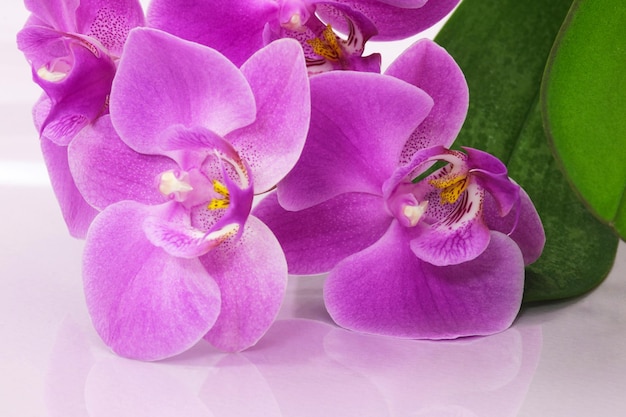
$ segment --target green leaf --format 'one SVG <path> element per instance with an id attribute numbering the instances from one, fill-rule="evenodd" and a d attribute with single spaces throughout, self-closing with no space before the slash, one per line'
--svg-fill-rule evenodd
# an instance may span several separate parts
<path id="1" fill-rule="evenodd" d="M 612 0 L 598 1 L 576 0 L 558 36 L 547 65 L 542 92 L 542 107 L 546 129 L 557 158 L 576 190 L 598 217 L 615 228 L 622 238 L 626 238 L 626 10 L 623 0 Z"/>
<path id="2" fill-rule="evenodd" d="M 470 88 L 470 106 L 467 119 L 455 146 L 469 146 L 485 150 L 497 156 L 507 164 L 511 176 L 529 193 L 543 221 L 547 239 L 542 258 L 527 268 L 524 300 L 529 301 L 550 300 L 576 296 L 594 288 L 606 277 L 614 261 L 618 240 L 610 228 L 596 219 L 583 205 L 572 190 L 553 156 L 544 132 L 539 101 L 540 86 L 545 65 L 556 36 L 571 4 L 570 0 L 463 0 L 435 40 L 446 48 L 457 61 L 465 74 Z"/>

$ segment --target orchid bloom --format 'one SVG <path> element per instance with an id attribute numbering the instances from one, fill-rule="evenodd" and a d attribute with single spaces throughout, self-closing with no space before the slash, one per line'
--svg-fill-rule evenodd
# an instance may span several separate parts
<path id="1" fill-rule="evenodd" d="M 40 134 L 42 151 L 56 197 L 71 235 L 82 238 L 86 235 L 87 228 L 97 213 L 95 209 L 86 203 L 78 191 L 70 174 L 67 159 L 67 146 L 79 131 L 102 115 L 108 112 L 108 99 L 118 60 L 129 31 L 134 27 L 143 25 L 144 19 L 140 3 L 136 0 L 107 1 L 103 0 L 25 0 L 25 5 L 32 14 L 17 36 L 18 46 L 31 64 L 34 80 L 45 92 L 33 108 L 35 124 Z"/>
<path id="2" fill-rule="evenodd" d="M 467 87 L 460 70 L 449 55 L 434 43 L 424 40 L 413 45 L 391 65 L 386 75 L 351 72 L 332 72 L 311 78 L 312 111 L 310 132 L 301 159 L 273 194 L 262 201 L 253 212 L 273 230 L 283 247 L 292 274 L 314 274 L 330 271 L 324 290 L 325 303 L 333 319 L 343 327 L 368 333 L 392 335 L 400 337 L 437 339 L 489 334 L 504 330 L 511 324 L 519 309 L 523 293 L 524 267 L 540 256 L 545 238 L 539 217 L 526 193 L 508 177 L 505 166 L 494 157 L 478 150 L 453 151 L 447 149 L 458 133 L 467 109 Z M 338 86 L 343 90 L 341 103 L 334 100 Z"/>
<path id="3" fill-rule="evenodd" d="M 89 229 L 84 255 L 84 281 L 87 304 L 95 327 L 105 343 L 122 356 L 150 360 L 165 358 L 184 351 L 203 338 L 224 351 L 240 351 L 256 343 L 271 324 L 281 304 L 287 279 L 287 264 L 280 245 L 268 227 L 250 213 L 253 195 L 271 189 L 294 166 L 303 148 L 310 117 L 310 96 L 304 56 L 297 42 L 290 40 L 277 41 L 257 52 L 239 69 L 217 51 L 154 29 L 141 28 L 131 31 L 111 92 L 110 115 L 101 118 L 91 127 L 83 130 L 69 146 L 70 166 L 79 188 L 93 206 L 102 210 Z"/>
<path id="4" fill-rule="evenodd" d="M 458 0 L 266 0 L 259 1 L 239 0 L 188 1 L 175 0 L 153 0 L 148 10 L 148 19 L 151 26 L 167 31 L 183 38 L 216 48 L 237 64 L 243 62 L 255 51 L 272 40 L 283 38 L 292 38 L 298 40 L 303 48 L 310 74 L 339 69 L 347 69 L 380 73 L 380 54 L 374 54 L 363 57 L 366 42 L 371 38 L 378 40 L 395 40 L 405 38 L 425 30 L 440 20 L 456 6 Z"/>
<path id="5" fill-rule="evenodd" d="M 79 130 L 105 112 L 111 85 L 115 72 L 115 62 L 121 54 L 126 37 L 131 29 L 144 24 L 143 11 L 138 0 L 119 0 L 115 1 L 95 0 L 25 0 L 25 4 L 31 15 L 24 27 L 17 35 L 18 46 L 32 66 L 34 81 L 41 86 L 51 103 L 48 114 L 41 124 L 41 135 L 60 145 L 66 145 Z"/>

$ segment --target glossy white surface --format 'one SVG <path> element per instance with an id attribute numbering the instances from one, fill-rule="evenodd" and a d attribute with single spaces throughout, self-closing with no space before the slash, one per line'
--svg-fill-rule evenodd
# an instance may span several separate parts
<path id="1" fill-rule="evenodd" d="M 30 82 L 30 72 L 20 53 L 15 49 L 14 37 L 27 15 L 20 2 L 0 4 L 0 127 L 0 214 L 1 222 L 0 250 L 0 416 L 33 417 L 134 416 L 285 416 L 332 416 L 523 417 L 546 416 L 555 417 L 626 416 L 626 244 L 621 242 L 614 270 L 598 289 L 579 299 L 525 309 L 509 331 L 490 337 L 450 342 L 417 342 L 359 335 L 335 327 L 325 313 L 321 299 L 322 276 L 290 281 L 287 298 L 278 320 L 258 345 L 242 354 L 223 354 L 202 343 L 179 357 L 158 363 L 141 363 L 117 357 L 106 348 L 92 328 L 83 300 L 80 271 L 82 242 L 69 238 L 48 182 L 29 111 L 40 90 Z"/>

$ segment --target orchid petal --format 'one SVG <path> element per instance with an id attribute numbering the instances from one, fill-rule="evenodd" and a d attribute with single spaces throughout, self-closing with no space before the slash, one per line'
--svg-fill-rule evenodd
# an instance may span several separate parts
<path id="1" fill-rule="evenodd" d="M 239 223 L 230 223 L 207 232 L 194 228 L 187 223 L 178 219 L 174 221 L 156 216 L 151 216 L 146 218 L 143 224 L 146 235 L 149 241 L 154 245 L 162 248 L 169 254 L 176 257 L 187 258 L 196 258 L 205 254 L 210 250 L 216 247 L 226 239 L 237 234 L 239 227 Z"/>
<path id="2" fill-rule="evenodd" d="M 376 0 L 380 3 L 388 4 L 394 6 L 404 8 L 419 8 L 425 6 L 423 5 L 429 1 L 427 0 Z"/>
<path id="3" fill-rule="evenodd" d="M 487 193 L 484 203 L 483 217 L 486 224 L 491 230 L 495 230 L 506 234 L 517 243 L 523 255 L 525 265 L 529 265 L 537 260 L 541 254 L 545 244 L 546 238 L 543 226 L 538 213 L 533 203 L 527 193 L 520 187 L 520 200 L 519 205 L 502 218 L 499 208 L 493 198 Z"/>
<path id="4" fill-rule="evenodd" d="M 484 196 L 484 191 L 475 184 L 470 184 L 465 191 L 454 205 L 446 204 L 440 204 L 435 197 L 429 202 L 426 215 L 431 218 L 441 218 L 436 223 L 426 226 L 419 224 L 424 228 L 417 238 L 411 240 L 410 246 L 416 256 L 421 259 L 434 265 L 441 266 L 458 264 L 472 260 L 481 254 L 488 247 L 490 236 L 489 230 L 483 222 L 482 215 L 482 208 Z"/>
<path id="5" fill-rule="evenodd" d="M 274 18 L 279 9 L 276 1 L 224 0 L 154 0 L 150 4 L 147 14 L 150 26 L 166 31 L 184 39 L 192 41 L 217 49 L 231 60 L 238 66 L 242 64 L 255 52 L 263 47 L 263 33 L 266 23 Z"/>
<path id="6" fill-rule="evenodd" d="M 249 216 L 242 237 L 236 240 L 228 240 L 199 259 L 209 273 L 217 282 L 221 290 L 222 304 L 221 311 L 217 321 L 210 331 L 206 334 L 205 339 L 218 348 L 225 351 L 240 351 L 253 345 L 260 339 L 270 326 L 278 313 L 285 291 L 287 279 L 287 265 L 279 243 L 267 226 L 253 216 Z"/>
<path id="7" fill-rule="evenodd" d="M 18 49 L 23 52 L 33 69 L 38 69 L 56 59 L 66 57 L 69 53 L 67 42 L 57 30 L 45 26 L 26 23 L 25 27 L 16 35 L 17 41 Z M 31 16 L 29 22 L 34 20 Z"/>
<path id="8" fill-rule="evenodd" d="M 142 225 L 144 219 L 149 216 L 167 216 L 167 206 L 146 206 L 133 202 L 125 201 L 110 206 L 96 218 L 88 234 L 83 259 L 83 271 L 86 301 L 94 326 L 104 342 L 121 356 L 146 360 L 157 360 L 178 354 L 196 344 L 213 325 L 220 311 L 220 295 L 218 287 L 197 259 L 184 259 L 172 257 L 149 242 L 144 233 Z"/>
<path id="9" fill-rule="evenodd" d="M 506 166 L 497 158 L 486 152 L 471 148 L 463 147 L 468 156 L 467 161 L 472 176 L 478 183 L 482 187 L 493 196 L 498 206 L 501 216 L 508 214 L 511 210 L 519 201 L 519 191 L 520 187 L 509 178 Z"/>
<path id="10" fill-rule="evenodd" d="M 256 110 L 253 94 L 247 82 L 241 73 L 234 65 L 218 52 L 200 45 L 179 39 L 160 31 L 146 28 L 137 28 L 130 32 L 111 93 L 111 116 L 113 124 L 123 140 L 136 151 L 143 153 L 161 153 L 161 133 L 173 125 L 202 126 L 222 136 L 233 130 L 247 125 L 255 120 Z"/>
<path id="11" fill-rule="evenodd" d="M 431 0 L 420 6 L 407 8 L 411 3 L 420 4 L 416 2 L 397 0 L 325 0 L 324 3 L 344 4 L 358 11 L 370 19 L 377 29 L 379 33 L 372 39 L 377 41 L 398 40 L 414 35 L 425 30 L 441 20 L 458 4 L 460 0 Z M 327 16 L 320 12 L 321 20 L 326 20 Z"/>
<path id="12" fill-rule="evenodd" d="M 92 221 L 98 213 L 96 209 L 86 202 L 83 196 L 79 191 L 70 172 L 68 158 L 68 148 L 65 146 L 60 146 L 44 138 L 41 141 L 42 154 L 44 158 L 51 184 L 70 234 L 74 237 L 79 238 L 84 238 Z"/>
<path id="13" fill-rule="evenodd" d="M 157 184 L 157 179 L 161 173 L 178 168 L 175 162 L 165 156 L 139 154 L 128 147 L 119 137 L 113 128 L 109 115 L 100 118 L 92 125 L 82 130 L 75 138 L 69 146 L 70 169 L 79 189 L 87 201 L 95 207 L 102 209 L 113 203 L 124 200 L 132 200 L 146 204 L 159 204 L 168 201 L 167 197 L 160 193 Z"/>
<path id="14" fill-rule="evenodd" d="M 35 80 L 50 98 L 53 104 L 47 117 L 41 127 L 41 134 L 59 145 L 67 145 L 76 134 L 89 123 L 106 111 L 106 102 L 115 72 L 115 66 L 111 59 L 105 55 L 96 56 L 89 50 L 80 44 L 73 42 L 70 46 L 71 56 L 71 68 L 68 74 L 59 80 L 48 80 L 41 76 L 33 69 Z"/>
<path id="15" fill-rule="evenodd" d="M 77 32 L 98 40 L 108 51 L 109 53 L 117 56 L 121 55 L 124 44 L 131 29 L 135 27 L 144 25 L 144 21 L 143 10 L 141 4 L 138 0 L 119 0 L 115 1 L 105 0 L 81 0 L 80 5 L 76 11 L 76 20 Z"/>
<path id="16" fill-rule="evenodd" d="M 488 248 L 477 258 L 470 262 L 448 267 L 434 266 L 417 259 L 407 244 L 406 229 L 394 222 L 388 232 L 376 243 L 367 249 L 342 261 L 330 274 L 326 282 L 324 292 L 325 302 L 329 312 L 336 323 L 343 327 L 361 332 L 407 338 L 448 339 L 466 336 L 493 334 L 509 327 L 519 311 L 523 292 L 524 272 L 522 257 L 518 247 L 513 241 L 501 233 L 493 232 Z"/>
<path id="17" fill-rule="evenodd" d="M 333 1 L 316 2 L 315 11 L 317 15 L 323 18 L 324 23 L 329 24 L 335 29 L 347 35 L 348 37 L 348 47 L 353 49 L 361 55 L 365 48 L 365 44 L 370 38 L 378 33 L 378 29 L 369 16 L 365 15 L 359 8 L 353 4 Z M 379 67 L 377 72 L 381 72 Z"/>
<path id="18" fill-rule="evenodd" d="M 77 32 L 76 27 L 75 14 L 81 2 L 80 0 L 24 0 L 24 4 L 28 10 L 40 19 L 45 22 L 58 31 L 67 32 Z"/>
<path id="19" fill-rule="evenodd" d="M 160 154 L 168 156 L 177 161 L 181 168 L 186 170 L 199 167 L 206 161 L 208 156 L 218 153 L 224 156 L 235 163 L 242 163 L 240 157 L 230 143 L 221 136 L 201 126 L 185 127 L 182 125 L 172 125 L 162 132 L 160 139 Z"/>
<path id="20" fill-rule="evenodd" d="M 435 146 L 427 148 L 419 149 L 411 156 L 410 161 L 403 165 L 400 165 L 386 181 L 383 185 L 383 195 L 387 200 L 392 193 L 400 184 L 413 179 L 424 173 L 437 157 L 446 152 L 446 148 L 439 146 Z"/>
<path id="21" fill-rule="evenodd" d="M 401 163 L 406 163 L 417 150 L 437 145 L 448 147 L 454 142 L 466 117 L 469 101 L 468 87 L 463 74 L 461 70 L 452 57 L 442 48 L 430 40 L 422 39 L 412 45 L 393 62 L 385 73 L 403 80 L 422 89 L 433 98 L 434 104 L 432 109 L 427 118 L 423 121 L 407 143 L 403 152 Z"/>
<path id="22" fill-rule="evenodd" d="M 267 191 L 278 183 L 296 163 L 304 146 L 310 119 L 310 102 L 309 83 L 302 49 L 296 41 L 284 39 L 273 42 L 262 49 L 245 62 L 241 69 L 250 84 L 256 99 L 257 109 L 257 117 L 254 123 L 228 135 L 228 139 L 239 152 L 242 158 L 248 162 L 255 184 L 255 194 Z"/>
<path id="23" fill-rule="evenodd" d="M 388 228 L 392 219 L 384 210 L 384 203 L 381 197 L 369 194 L 349 193 L 340 195 L 310 208 L 295 212 L 286 211 L 278 203 L 276 192 L 266 197 L 255 207 L 253 214 L 269 226 L 283 247 L 289 268 L 290 274 L 317 274 L 327 272 L 343 259 L 368 247 L 380 238 Z"/>
<path id="24" fill-rule="evenodd" d="M 432 99 L 421 90 L 398 79 L 377 74 L 342 71 L 333 71 L 310 78 L 312 108 L 311 125 L 303 153 L 298 163 L 279 185 L 278 194 L 281 205 L 289 210 L 300 210 L 317 204 L 345 192 L 366 192 L 380 195 L 382 185 L 395 170 L 404 144 L 412 132 L 427 115 L 432 106 Z"/>

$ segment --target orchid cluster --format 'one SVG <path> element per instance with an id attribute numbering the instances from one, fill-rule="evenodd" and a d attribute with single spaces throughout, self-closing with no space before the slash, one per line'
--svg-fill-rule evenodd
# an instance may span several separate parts
<path id="1" fill-rule="evenodd" d="M 241 351 L 255 344 L 273 323 L 284 296 L 288 275 L 329 274 L 323 291 L 327 309 L 337 325 L 362 332 L 423 340 L 493 334 L 509 327 L 520 308 L 526 266 L 540 256 L 544 241 L 543 227 L 531 201 L 495 157 L 475 149 L 450 150 L 468 109 L 468 90 L 463 75 L 449 53 L 430 40 L 417 41 L 381 75 L 379 54 L 363 56 L 366 41 L 401 39 L 420 32 L 445 16 L 459 0 L 153 0 L 145 15 L 137 0 L 24 0 L 31 16 L 18 36 L 18 45 L 32 66 L 33 78 L 45 91 L 33 111 L 51 181 L 71 235 L 86 239 L 83 258 L 83 283 L 89 314 L 102 340 L 120 356 L 154 361 L 184 352 L 203 338 L 223 351 Z"/>

